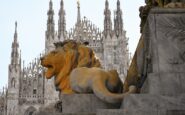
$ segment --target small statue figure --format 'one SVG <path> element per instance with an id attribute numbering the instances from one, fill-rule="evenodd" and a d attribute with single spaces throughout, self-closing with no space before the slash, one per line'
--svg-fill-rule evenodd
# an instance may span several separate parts
<path id="1" fill-rule="evenodd" d="M 139 15 L 141 19 L 140 28 L 140 33 L 144 32 L 143 31 L 143 28 L 146 22 L 148 14 L 151 8 L 149 7 L 151 6 L 146 6 L 148 5 L 144 6 L 141 6 L 139 9 L 140 14 Z"/>

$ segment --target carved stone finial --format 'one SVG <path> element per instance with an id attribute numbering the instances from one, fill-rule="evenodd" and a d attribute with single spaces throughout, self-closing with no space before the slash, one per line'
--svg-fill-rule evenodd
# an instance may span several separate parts
<path id="1" fill-rule="evenodd" d="M 79 8 L 80 6 L 80 0 L 77 0 L 77 4 Z"/>
<path id="2" fill-rule="evenodd" d="M 50 8 L 51 10 L 53 5 L 52 0 L 50 0 L 49 4 Z"/>
<path id="3" fill-rule="evenodd" d="M 15 31 L 17 31 L 17 20 L 15 23 Z"/>
<path id="4" fill-rule="evenodd" d="M 77 0 L 77 10 L 78 8 L 77 15 L 77 25 L 79 25 L 81 21 L 81 17 L 80 8 L 80 4 L 79 0 Z"/>

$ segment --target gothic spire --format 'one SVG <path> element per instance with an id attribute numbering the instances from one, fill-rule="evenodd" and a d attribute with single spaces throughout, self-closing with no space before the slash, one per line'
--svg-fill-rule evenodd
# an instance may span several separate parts
<path id="1" fill-rule="evenodd" d="M 54 26 L 54 15 L 53 4 L 51 0 L 50 0 L 49 5 L 49 9 L 47 13 L 48 17 L 47 24 L 47 33 L 46 34 L 48 39 L 50 36 L 54 39 L 54 35 L 55 31 Z"/>
<path id="2" fill-rule="evenodd" d="M 61 0 L 59 14 L 58 27 L 58 39 L 64 40 L 65 36 L 66 26 L 65 13 L 63 0 Z"/>
<path id="3" fill-rule="evenodd" d="M 116 36 L 118 36 L 123 33 L 123 22 L 122 15 L 122 11 L 120 7 L 120 2 L 121 1 L 117 0 L 117 8 L 114 15 L 115 15 L 114 20 L 114 29 Z"/>
<path id="4" fill-rule="evenodd" d="M 4 95 L 5 93 L 5 89 L 3 85 L 3 90 L 2 94 Z"/>
<path id="5" fill-rule="evenodd" d="M 79 24 L 81 20 L 80 7 L 80 2 L 81 1 L 77 0 L 77 10 L 78 8 L 77 17 L 77 24 Z"/>
<path id="6" fill-rule="evenodd" d="M 18 64 L 19 62 L 19 55 L 18 50 L 19 46 L 17 38 L 18 37 L 17 32 L 17 22 L 15 22 L 15 27 L 14 40 L 12 44 L 12 48 L 11 57 L 11 64 Z"/>
<path id="7" fill-rule="evenodd" d="M 117 9 L 120 9 L 120 2 L 121 1 L 117 0 Z"/>
<path id="8" fill-rule="evenodd" d="M 105 8 L 108 9 L 109 8 L 109 4 L 108 0 L 106 0 L 105 3 Z"/>
<path id="9" fill-rule="evenodd" d="M 17 20 L 15 23 L 15 29 L 14 38 L 14 42 L 17 42 Z"/>
<path id="10" fill-rule="evenodd" d="M 63 0 L 61 0 L 60 6 L 61 6 L 62 9 L 64 5 L 64 4 Z"/>
<path id="11" fill-rule="evenodd" d="M 20 49 L 19 61 L 20 67 L 23 66 L 20 64 L 22 64 L 21 51 Z"/>
<path id="12" fill-rule="evenodd" d="M 112 25 L 111 16 L 111 12 L 109 8 L 109 4 L 108 0 L 105 1 L 105 4 L 104 17 L 105 15 L 104 20 L 104 34 L 105 36 L 110 35 L 111 37 Z"/>

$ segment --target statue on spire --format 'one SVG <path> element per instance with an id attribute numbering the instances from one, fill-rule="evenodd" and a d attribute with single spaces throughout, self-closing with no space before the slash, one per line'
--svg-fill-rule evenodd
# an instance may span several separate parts
<path id="1" fill-rule="evenodd" d="M 17 31 L 17 20 L 15 23 L 15 31 Z"/>
<path id="2" fill-rule="evenodd" d="M 53 5 L 52 0 L 50 0 L 49 5 L 50 9 L 52 9 Z"/>
<path id="3" fill-rule="evenodd" d="M 80 0 L 77 0 L 77 4 L 79 8 L 80 6 Z"/>
<path id="4" fill-rule="evenodd" d="M 14 40 L 16 43 L 17 39 L 17 20 L 15 23 L 15 27 Z"/>
<path id="5" fill-rule="evenodd" d="M 80 24 L 81 17 L 80 10 L 80 2 L 81 1 L 77 0 L 77 9 L 78 7 L 77 16 L 77 24 Z"/>
<path id="6" fill-rule="evenodd" d="M 11 59 L 11 64 L 18 64 L 19 63 L 18 58 L 19 60 L 19 54 L 18 50 L 19 46 L 17 38 L 18 38 L 17 31 L 17 20 L 15 23 L 15 28 L 14 39 L 12 44 L 12 48 Z"/>

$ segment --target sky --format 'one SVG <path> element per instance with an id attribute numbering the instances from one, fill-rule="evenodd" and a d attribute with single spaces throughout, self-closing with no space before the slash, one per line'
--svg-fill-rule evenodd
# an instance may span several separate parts
<path id="1" fill-rule="evenodd" d="M 25 60 L 25 65 L 28 65 L 34 58 L 39 57 L 39 54 L 44 50 L 45 44 L 45 35 L 47 19 L 47 12 L 49 8 L 49 0 L 1 0 L 0 7 L 0 61 L 1 59 L 0 70 L 1 75 L 0 80 L 0 89 L 7 84 L 8 80 L 8 66 L 10 63 L 11 47 L 15 30 L 15 21 L 17 21 L 18 25 L 17 31 L 18 35 L 19 48 L 21 51 L 22 60 Z M 123 12 L 123 16 L 124 28 L 127 32 L 126 35 L 129 39 L 129 51 L 133 54 L 137 45 L 140 36 L 139 29 L 140 20 L 139 15 L 139 10 L 138 12 L 139 7 L 144 5 L 144 0 L 120 0 L 121 4 L 121 8 Z M 103 22 L 104 16 L 103 14 L 105 6 L 105 0 L 80 0 L 81 13 L 81 17 L 86 17 L 94 23 L 98 27 L 103 31 Z M 77 0 L 64 0 L 64 8 L 66 12 L 66 25 L 68 30 L 73 27 L 77 19 Z M 57 31 L 58 19 L 58 13 L 60 5 L 60 0 L 53 0 L 53 6 L 55 14 L 55 27 Z M 109 0 L 109 7 L 111 11 L 111 15 L 113 19 L 113 13 L 116 8 L 116 4 L 117 0 Z"/>

